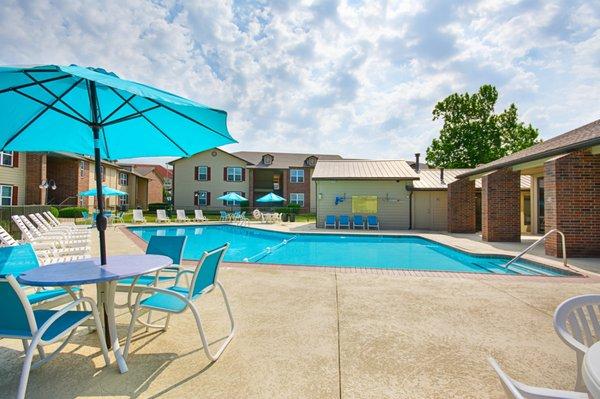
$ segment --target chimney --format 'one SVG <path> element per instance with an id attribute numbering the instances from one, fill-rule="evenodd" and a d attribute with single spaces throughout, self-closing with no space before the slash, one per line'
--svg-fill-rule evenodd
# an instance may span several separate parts
<path id="1" fill-rule="evenodd" d="M 420 166 L 419 161 L 420 157 L 420 153 L 415 153 L 415 171 L 418 173 L 420 170 Z"/>
<path id="2" fill-rule="evenodd" d="M 444 168 L 441 168 L 440 171 L 440 179 L 441 183 L 444 183 Z"/>

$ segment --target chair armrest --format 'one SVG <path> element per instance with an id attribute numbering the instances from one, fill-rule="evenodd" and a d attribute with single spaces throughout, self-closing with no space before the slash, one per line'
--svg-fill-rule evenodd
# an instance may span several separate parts
<path id="1" fill-rule="evenodd" d="M 97 313 L 97 309 L 96 304 L 91 298 L 86 297 L 82 297 L 68 304 L 62 308 L 53 315 L 43 324 L 38 329 L 35 333 L 32 342 L 38 339 L 38 341 L 42 341 L 41 337 L 56 320 L 74 308 L 78 305 L 84 302 L 89 303 L 92 309 L 96 311 L 92 313 Z M 54 340 L 44 342 L 49 343 L 56 341 L 61 338 L 62 334 L 56 336 Z"/>
<path id="2" fill-rule="evenodd" d="M 175 280 L 175 285 L 178 285 L 180 277 L 181 276 L 185 274 L 192 274 L 192 276 L 195 272 L 195 270 L 190 270 L 184 269 L 179 271 L 178 270 Z"/>

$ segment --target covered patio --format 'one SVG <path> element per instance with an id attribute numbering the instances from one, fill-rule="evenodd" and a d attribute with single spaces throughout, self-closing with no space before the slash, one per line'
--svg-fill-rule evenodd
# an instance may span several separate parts
<path id="1" fill-rule="evenodd" d="M 521 238 L 521 208 L 528 205 L 532 232 L 542 235 L 556 229 L 564 233 L 566 240 L 566 252 L 569 257 L 600 257 L 600 120 L 586 125 L 460 175 L 459 179 L 448 186 L 448 230 L 452 233 L 474 233 L 476 229 L 475 179 L 482 178 L 482 199 L 481 212 L 483 240 L 491 242 L 519 242 Z M 545 254 L 562 258 L 562 247 L 559 234 L 551 234 L 545 241 Z M 521 174 L 531 176 L 531 190 L 529 203 L 522 203 L 519 190 Z"/>

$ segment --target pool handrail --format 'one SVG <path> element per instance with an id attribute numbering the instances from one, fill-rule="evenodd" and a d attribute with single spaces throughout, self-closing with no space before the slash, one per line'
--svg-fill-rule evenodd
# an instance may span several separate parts
<path id="1" fill-rule="evenodd" d="M 564 234 L 560 230 L 556 229 L 552 229 L 543 236 L 537 240 L 520 253 L 515 257 L 505 264 L 504 267 L 507 268 L 512 264 L 522 257 L 528 252 L 535 247 L 541 242 L 545 240 L 550 234 L 555 233 L 559 234 L 561 237 L 562 246 L 563 264 L 564 267 L 568 267 L 567 260 L 565 238 Z"/>

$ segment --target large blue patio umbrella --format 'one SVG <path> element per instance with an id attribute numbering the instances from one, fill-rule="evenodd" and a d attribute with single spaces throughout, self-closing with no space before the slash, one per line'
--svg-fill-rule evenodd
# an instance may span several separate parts
<path id="1" fill-rule="evenodd" d="M 221 196 L 217 198 L 218 200 L 227 201 L 234 201 L 238 202 L 247 201 L 247 199 L 240 195 L 234 192 L 232 192 Z"/>
<path id="2" fill-rule="evenodd" d="M 40 152 L 53 151 L 63 151 L 94 156 L 98 210 L 97 227 L 99 232 L 101 264 L 106 264 L 105 232 L 107 221 L 104 212 L 103 193 L 101 177 L 101 159 L 114 160 L 136 157 L 165 156 L 186 157 L 201 151 L 222 145 L 236 142 L 228 132 L 226 124 L 226 112 L 205 106 L 173 94 L 143 84 L 121 79 L 116 75 L 99 68 L 87 68 L 78 66 L 39 65 L 35 66 L 0 66 L 0 151 Z"/>
<path id="3" fill-rule="evenodd" d="M 270 193 L 265 195 L 257 199 L 256 202 L 263 203 L 283 202 L 287 200 L 286 199 L 272 192 Z"/>
<path id="4" fill-rule="evenodd" d="M 102 195 L 105 196 L 124 196 L 129 194 L 127 193 L 119 190 L 103 185 L 102 188 Z M 84 191 L 78 193 L 78 196 L 83 197 L 90 197 L 97 196 L 97 188 L 95 188 Z"/>

